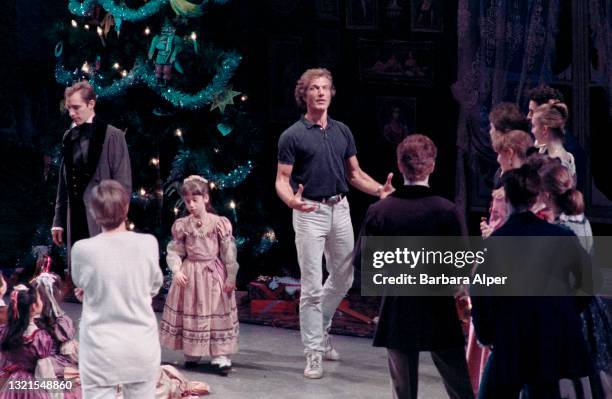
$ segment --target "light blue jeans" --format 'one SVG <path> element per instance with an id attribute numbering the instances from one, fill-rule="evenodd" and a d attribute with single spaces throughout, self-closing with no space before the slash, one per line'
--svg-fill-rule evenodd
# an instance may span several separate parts
<path id="1" fill-rule="evenodd" d="M 306 351 L 325 351 L 324 334 L 330 327 L 334 313 L 340 302 L 352 285 L 353 281 L 353 274 L 352 256 L 354 245 L 354 235 L 351 222 L 349 205 L 345 196 L 339 203 L 332 205 L 306 200 L 318 207 L 314 212 L 304 212 L 293 210 L 293 225 L 296 236 L 296 244 L 298 260 L 301 272 L 300 327 L 302 341 Z M 322 260 L 324 255 L 329 276 L 323 285 Z"/>

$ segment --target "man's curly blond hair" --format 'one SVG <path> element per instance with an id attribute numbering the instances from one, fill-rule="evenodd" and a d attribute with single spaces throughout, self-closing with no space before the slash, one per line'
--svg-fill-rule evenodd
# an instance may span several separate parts
<path id="1" fill-rule="evenodd" d="M 331 72 L 325 68 L 313 68 L 305 71 L 301 76 L 296 83 L 294 94 L 296 102 L 299 107 L 304 109 L 306 108 L 306 104 L 304 100 L 306 93 L 311 82 L 315 79 L 321 77 L 325 77 L 330 81 L 331 85 L 331 94 L 332 98 L 336 92 L 336 90 L 333 84 L 333 80 Z"/>

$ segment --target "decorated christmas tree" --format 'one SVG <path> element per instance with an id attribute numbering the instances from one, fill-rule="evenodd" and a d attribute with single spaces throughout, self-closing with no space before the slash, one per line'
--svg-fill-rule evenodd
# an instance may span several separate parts
<path id="1" fill-rule="evenodd" d="M 221 37 L 219 18 L 232 18 L 230 13 L 223 14 L 229 0 L 128 0 L 124 2 L 109 0 L 69 0 L 70 19 L 58 22 L 55 32 L 56 81 L 65 87 L 85 78 L 92 84 L 98 96 L 97 115 L 106 121 L 126 131 L 132 166 L 134 190 L 130 207 L 129 226 L 133 229 L 154 234 L 159 238 L 163 260 L 172 222 L 186 213 L 178 190 L 183 179 L 194 173 L 208 179 L 211 190 L 213 207 L 233 222 L 242 268 L 256 267 L 258 260 L 276 241 L 274 231 L 264 225 L 265 215 L 256 196 L 250 195 L 263 185 L 255 172 L 260 146 L 260 124 L 249 111 L 249 95 L 238 86 L 242 56 L 235 51 L 217 44 L 213 38 Z"/>

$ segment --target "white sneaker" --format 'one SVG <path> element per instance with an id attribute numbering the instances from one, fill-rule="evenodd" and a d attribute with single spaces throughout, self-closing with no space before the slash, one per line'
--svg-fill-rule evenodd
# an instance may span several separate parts
<path id="1" fill-rule="evenodd" d="M 325 349 L 324 354 L 323 356 L 325 360 L 332 361 L 336 361 L 340 360 L 340 356 L 338 352 L 333 348 L 329 334 L 325 334 Z"/>
<path id="2" fill-rule="evenodd" d="M 313 351 L 309 351 L 306 355 L 306 366 L 304 370 L 304 377 L 312 379 L 318 379 L 323 377 L 322 356 L 322 352 Z"/>

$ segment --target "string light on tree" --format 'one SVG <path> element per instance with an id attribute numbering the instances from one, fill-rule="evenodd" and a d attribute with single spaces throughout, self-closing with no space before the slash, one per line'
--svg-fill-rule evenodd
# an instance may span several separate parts
<path id="1" fill-rule="evenodd" d="M 71 19 L 71 25 L 73 28 L 77 28 L 78 27 L 78 23 L 73 19 L 72 21 Z"/>
<path id="2" fill-rule="evenodd" d="M 89 65 L 86 60 L 82 65 L 81 70 L 85 73 L 89 73 L 90 69 Z"/>
<path id="3" fill-rule="evenodd" d="M 174 207 L 173 211 L 175 216 L 177 216 L 179 212 L 179 208 L 175 207 Z"/>
<path id="4" fill-rule="evenodd" d="M 125 70 L 122 70 L 121 75 L 124 77 L 126 77 L 128 74 L 127 70 L 123 69 Z"/>
<path id="5" fill-rule="evenodd" d="M 101 27 L 99 25 L 96 29 L 97 33 L 100 37 L 103 35 L 103 31 Z"/>
<path id="6" fill-rule="evenodd" d="M 128 231 L 129 229 L 131 231 L 135 229 L 135 224 L 132 222 L 128 222 L 128 227 L 127 225 Z"/>
<path id="7" fill-rule="evenodd" d="M 120 64 L 117 62 L 115 62 L 112 67 L 113 69 L 118 70 L 120 69 Z"/>
<path id="8" fill-rule="evenodd" d="M 154 157 L 152 159 L 151 157 L 150 164 L 156 167 L 159 166 L 159 159 Z"/>
<path id="9" fill-rule="evenodd" d="M 179 128 L 177 128 L 174 133 L 175 136 L 178 137 L 182 144 L 183 143 L 184 145 L 183 134 L 183 133 L 181 129 Z"/>
<path id="10" fill-rule="evenodd" d="M 276 242 L 277 241 L 276 236 L 274 230 L 270 229 L 264 233 L 264 237 L 268 240 L 272 242 Z"/>
<path id="11" fill-rule="evenodd" d="M 209 186 L 211 190 L 216 188 L 216 184 L 214 182 L 210 182 L 209 185 Z"/>
<path id="12" fill-rule="evenodd" d="M 146 27 L 144 31 L 144 34 L 148 36 L 150 33 L 151 32 L 149 27 Z"/>
<path id="13" fill-rule="evenodd" d="M 190 40 L 191 39 L 193 43 L 194 51 L 197 55 L 198 53 L 198 49 L 197 36 L 196 32 L 192 32 L 190 36 Z"/>
<path id="14" fill-rule="evenodd" d="M 85 24 L 84 27 L 85 30 L 89 30 L 90 28 L 89 24 Z"/>
<path id="15" fill-rule="evenodd" d="M 240 99 L 242 102 L 246 102 L 248 100 L 248 96 L 245 94 L 243 94 L 240 98 Z"/>
<path id="16" fill-rule="evenodd" d="M 139 191 L 140 195 L 144 197 L 147 193 L 145 189 L 143 188 L 142 187 Z"/>
<path id="17" fill-rule="evenodd" d="M 237 219 L 236 204 L 234 201 L 235 200 L 231 200 L 228 205 L 229 207 L 232 211 L 232 215 L 235 223 L 239 222 L 238 221 Z"/>
<path id="18" fill-rule="evenodd" d="M 262 254 L 270 250 L 277 242 L 276 234 L 272 228 L 268 228 L 261 237 L 260 241 L 258 245 L 255 249 L 255 253 Z"/>

